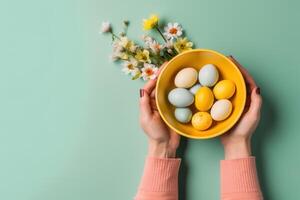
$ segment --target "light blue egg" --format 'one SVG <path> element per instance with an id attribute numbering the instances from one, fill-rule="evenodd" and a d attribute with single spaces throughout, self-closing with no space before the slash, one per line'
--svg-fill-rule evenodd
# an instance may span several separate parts
<path id="1" fill-rule="evenodd" d="M 198 90 L 202 87 L 201 84 L 197 84 L 195 85 L 188 90 L 195 95 Z"/>
<path id="2" fill-rule="evenodd" d="M 191 105 L 194 101 L 194 97 L 192 93 L 188 90 L 184 88 L 176 88 L 172 90 L 171 90 L 168 95 L 168 99 L 170 103 L 176 107 L 182 108 L 183 107 L 187 107 Z"/>
<path id="3" fill-rule="evenodd" d="M 182 123 L 187 123 L 191 120 L 192 116 L 192 111 L 188 108 L 176 108 L 174 113 L 175 115 L 176 120 Z"/>
<path id="4" fill-rule="evenodd" d="M 213 86 L 216 84 L 219 78 L 219 74 L 217 68 L 212 64 L 206 64 L 200 69 L 199 74 L 199 81 L 202 86 L 212 87 Z"/>

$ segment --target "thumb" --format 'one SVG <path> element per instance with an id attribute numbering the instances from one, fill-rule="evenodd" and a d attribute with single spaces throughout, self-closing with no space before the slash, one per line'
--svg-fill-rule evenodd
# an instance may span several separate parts
<path id="1" fill-rule="evenodd" d="M 148 94 L 146 90 L 142 89 L 140 89 L 140 108 L 141 116 L 148 118 L 150 118 L 152 115 L 152 111 L 151 107 L 149 94 Z"/>
<path id="2" fill-rule="evenodd" d="M 261 107 L 262 105 L 262 98 L 260 94 L 260 88 L 257 87 L 253 89 L 251 93 L 251 101 L 250 105 L 249 112 L 253 113 L 255 116 L 259 116 Z"/>

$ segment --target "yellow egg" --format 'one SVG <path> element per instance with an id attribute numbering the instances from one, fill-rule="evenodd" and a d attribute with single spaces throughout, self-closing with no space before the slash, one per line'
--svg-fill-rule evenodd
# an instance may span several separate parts
<path id="1" fill-rule="evenodd" d="M 213 92 L 215 96 L 216 99 L 228 99 L 232 97 L 234 95 L 235 91 L 235 85 L 233 81 L 229 80 L 223 80 L 219 82 L 214 86 Z"/>
<path id="2" fill-rule="evenodd" d="M 205 112 L 197 112 L 197 113 L 193 115 L 192 120 L 192 125 L 195 129 L 200 130 L 205 130 L 209 128 L 211 126 L 212 122 L 212 118 L 209 113 Z"/>
<path id="3" fill-rule="evenodd" d="M 200 111 L 208 111 L 210 109 L 214 102 L 214 96 L 212 91 L 207 87 L 202 87 L 196 92 L 195 97 L 195 104 L 196 108 Z"/>

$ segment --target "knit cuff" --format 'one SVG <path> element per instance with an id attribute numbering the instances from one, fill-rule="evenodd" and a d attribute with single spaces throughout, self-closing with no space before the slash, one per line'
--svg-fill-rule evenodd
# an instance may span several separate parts
<path id="1" fill-rule="evenodd" d="M 262 199 L 262 196 L 257 175 L 255 157 L 250 157 L 246 158 L 230 160 L 221 160 L 221 194 L 223 197 L 228 195 L 229 193 L 232 198 L 236 194 L 237 196 L 242 197 L 246 199 Z"/>
<path id="2" fill-rule="evenodd" d="M 181 159 L 159 158 L 151 157 L 147 157 L 145 164 L 144 172 L 139 189 L 137 196 L 141 199 L 149 199 L 147 198 L 154 199 L 157 195 L 160 197 L 165 196 L 164 200 L 165 199 L 178 199 L 178 176 Z M 140 198 L 144 196 L 146 198 Z"/>

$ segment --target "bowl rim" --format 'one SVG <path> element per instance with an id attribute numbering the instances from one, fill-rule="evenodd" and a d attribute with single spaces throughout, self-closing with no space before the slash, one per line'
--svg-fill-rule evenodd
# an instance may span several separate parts
<path id="1" fill-rule="evenodd" d="M 165 123 L 174 131 L 179 134 L 188 138 L 197 139 L 208 139 L 216 137 L 221 135 L 225 133 L 233 127 L 239 120 L 244 110 L 247 97 L 247 91 L 245 81 L 243 76 L 241 72 L 234 62 L 233 62 L 226 56 L 216 51 L 208 49 L 203 49 L 201 48 L 197 49 L 188 50 L 177 55 L 170 60 L 162 70 L 157 78 L 156 87 L 158 86 L 161 80 L 161 75 L 171 62 L 172 63 L 177 58 L 193 52 L 208 52 L 216 54 L 224 58 L 229 62 L 238 70 L 239 78 L 241 78 L 242 82 L 243 88 L 246 94 L 246 98 L 244 98 L 242 104 L 242 108 L 237 115 L 237 118 L 234 120 L 225 128 L 223 130 L 211 135 L 207 136 L 196 136 L 187 134 L 177 129 L 170 124 L 166 119 L 162 113 L 161 109 L 158 103 L 158 98 L 157 98 L 156 99 L 156 104 L 160 115 Z M 156 98 L 158 95 L 158 91 L 160 90 L 156 90 L 155 93 Z"/>

